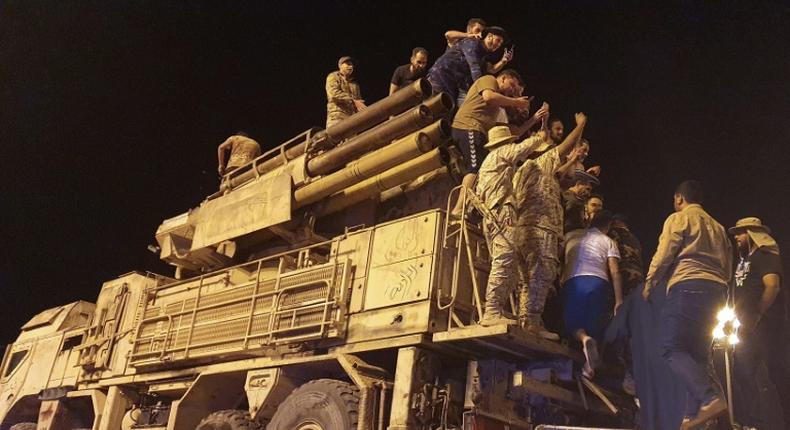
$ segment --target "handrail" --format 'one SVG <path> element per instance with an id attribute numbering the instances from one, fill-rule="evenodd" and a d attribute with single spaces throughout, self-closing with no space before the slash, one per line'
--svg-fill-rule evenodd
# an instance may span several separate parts
<path id="1" fill-rule="evenodd" d="M 451 328 L 458 318 L 453 311 L 458 298 L 458 291 L 460 280 L 460 263 L 463 251 L 465 251 L 472 285 L 472 300 L 479 317 L 483 316 L 481 289 L 476 276 L 472 250 L 470 246 L 470 240 L 469 226 L 466 216 L 470 206 L 482 215 L 484 223 L 489 226 L 493 235 L 499 234 L 503 228 L 497 218 L 471 188 L 460 185 L 451 190 L 449 194 L 446 208 L 443 244 L 443 249 L 449 249 L 449 237 L 457 235 L 457 243 L 451 283 L 450 300 L 447 304 L 442 302 L 442 294 L 437 294 L 437 306 L 439 310 L 451 309 L 447 326 Z M 461 218 L 455 223 L 451 222 L 451 208 L 453 204 L 453 197 L 457 194 L 461 202 Z M 518 248 L 505 237 L 522 259 L 524 257 Z M 450 232 L 450 225 L 459 225 L 457 232 Z M 515 312 L 515 305 L 511 302 L 511 308 Z"/>

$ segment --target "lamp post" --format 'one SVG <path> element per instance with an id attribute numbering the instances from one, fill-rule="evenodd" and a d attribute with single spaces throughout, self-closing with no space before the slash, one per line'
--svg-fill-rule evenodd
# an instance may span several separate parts
<path id="1" fill-rule="evenodd" d="M 741 324 L 736 315 L 734 309 L 728 304 L 717 313 L 717 324 L 713 330 L 714 348 L 723 349 L 725 361 L 725 374 L 727 395 L 728 411 L 731 426 L 735 424 L 733 403 L 732 382 L 731 368 L 732 364 L 732 355 L 734 348 L 740 341 L 738 333 Z"/>

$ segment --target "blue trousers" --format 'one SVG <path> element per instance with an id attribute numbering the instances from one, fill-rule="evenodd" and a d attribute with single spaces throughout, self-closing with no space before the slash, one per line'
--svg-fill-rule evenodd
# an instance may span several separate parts
<path id="1" fill-rule="evenodd" d="M 610 310 L 609 296 L 612 290 L 612 286 L 608 281 L 598 277 L 585 275 L 570 278 L 563 284 L 563 319 L 568 336 L 572 338 L 577 330 L 584 329 L 587 334 L 600 342 L 603 337 L 603 333 L 607 323 Z"/>
<path id="2" fill-rule="evenodd" d="M 721 394 L 721 386 L 713 369 L 711 354 L 712 340 L 712 331 L 716 324 L 716 313 L 726 302 L 726 286 L 712 281 L 702 280 L 689 280 L 674 284 L 669 290 L 661 315 L 661 348 L 662 356 L 674 374 L 684 385 L 687 393 L 686 416 L 692 417 L 696 415 L 701 405 Z"/>

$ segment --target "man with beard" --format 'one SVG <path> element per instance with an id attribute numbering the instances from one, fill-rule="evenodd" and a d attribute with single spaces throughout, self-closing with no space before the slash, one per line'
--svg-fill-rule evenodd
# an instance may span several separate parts
<path id="1" fill-rule="evenodd" d="M 563 191 L 564 219 L 564 232 L 567 233 L 573 230 L 585 228 L 585 204 L 589 198 L 593 187 L 599 185 L 601 181 L 595 176 L 582 170 L 577 170 L 574 174 L 573 185 Z"/>
<path id="2" fill-rule="evenodd" d="M 526 259 L 519 271 L 519 306 L 518 313 L 519 323 L 534 333 L 546 339 L 559 340 L 558 335 L 545 330 L 542 317 L 547 295 L 559 271 L 559 247 L 563 232 L 563 209 L 561 199 L 561 188 L 559 178 L 566 176 L 570 168 L 574 166 L 582 152 L 576 145 L 581 136 L 587 121 L 586 116 L 582 113 L 576 113 L 576 126 L 560 145 L 552 147 L 548 144 L 541 148 L 537 148 L 536 152 L 545 151 L 536 158 L 527 160 L 516 172 L 514 177 L 515 205 L 517 219 L 515 228 L 516 242 Z"/>
<path id="3" fill-rule="evenodd" d="M 428 52 L 425 48 L 417 47 L 412 50 L 409 64 L 402 65 L 396 68 L 391 79 L 389 93 L 391 95 L 396 91 L 404 87 L 425 76 L 428 60 Z"/>
<path id="4" fill-rule="evenodd" d="M 562 122 L 559 118 L 555 117 L 550 119 L 548 124 L 549 126 L 549 138 L 553 141 L 555 145 L 559 145 L 562 141 L 564 136 L 564 126 Z"/>
<path id="5" fill-rule="evenodd" d="M 604 209 L 604 201 L 603 196 L 599 194 L 594 193 L 590 195 L 585 204 L 585 218 L 588 224 L 594 215 Z"/>
<path id="6" fill-rule="evenodd" d="M 327 77 L 325 87 L 327 98 L 327 114 L 326 129 L 337 123 L 366 108 L 364 101 L 361 97 L 360 88 L 354 77 L 354 60 L 348 56 L 342 56 L 338 62 L 338 70 L 330 73 Z"/>
<path id="7" fill-rule="evenodd" d="M 784 297 L 781 293 L 782 267 L 780 253 L 777 243 L 770 235 L 771 229 L 755 217 L 739 219 L 728 231 L 734 236 L 740 258 L 735 271 L 734 301 L 737 315 L 743 324 L 740 330 L 742 342 L 734 350 L 734 374 L 736 406 L 735 410 L 737 423 L 763 429 L 784 428 L 783 424 L 777 426 L 777 418 L 781 419 L 781 411 L 770 407 L 779 399 L 765 398 L 774 394 L 777 388 L 787 402 L 789 384 L 786 366 L 786 313 Z M 761 373 L 764 365 L 767 375 Z"/>

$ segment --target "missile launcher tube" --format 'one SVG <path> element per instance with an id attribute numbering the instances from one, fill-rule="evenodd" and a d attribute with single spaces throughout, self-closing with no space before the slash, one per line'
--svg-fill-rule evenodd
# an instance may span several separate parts
<path id="1" fill-rule="evenodd" d="M 412 84 L 381 100 L 324 131 L 317 133 L 304 141 L 280 151 L 280 154 L 262 161 L 246 171 L 230 178 L 226 186 L 227 189 L 235 188 L 257 176 L 264 174 L 304 154 L 309 142 L 315 142 L 324 141 L 323 145 L 332 147 L 346 138 L 384 121 L 391 116 L 400 114 L 409 108 L 416 105 L 431 96 L 432 89 L 427 80 L 421 79 Z M 427 117 L 422 124 L 388 138 L 392 140 L 401 137 L 428 124 L 434 119 L 452 109 L 452 101 L 448 95 L 437 95 L 430 100 L 434 100 L 428 107 Z M 445 109 L 449 101 L 450 109 Z"/>
<path id="2" fill-rule="evenodd" d="M 326 134 L 333 145 L 345 139 L 369 128 L 385 120 L 391 116 L 399 114 L 408 108 L 418 104 L 432 95 L 432 88 L 427 79 L 419 79 L 412 84 L 369 106 L 365 109 L 330 127 L 326 130 Z"/>
<path id="3" fill-rule="evenodd" d="M 424 174 L 440 168 L 448 161 L 449 156 L 444 148 L 439 147 L 414 159 L 410 160 L 373 177 L 358 183 L 317 203 L 313 208 L 313 212 L 318 218 L 338 212 L 352 205 L 376 196 L 384 191 L 412 180 Z"/>
<path id="4" fill-rule="evenodd" d="M 323 198 L 354 184 L 406 161 L 417 157 L 431 150 L 439 144 L 441 140 L 432 140 L 424 133 L 419 131 L 400 139 L 384 147 L 348 164 L 345 168 L 308 184 L 294 191 L 294 208 L 302 207 L 316 202 Z"/>
<path id="5" fill-rule="evenodd" d="M 429 111 L 433 120 L 435 120 L 444 117 L 455 108 L 455 103 L 447 93 L 442 92 L 433 96 L 422 103 Z"/>
<path id="6" fill-rule="evenodd" d="M 393 140 L 409 134 L 431 123 L 433 119 L 428 108 L 422 105 L 418 106 L 396 117 L 358 135 L 349 139 L 342 144 L 310 159 L 307 164 L 307 171 L 310 176 L 317 176 L 326 174 L 339 168 L 353 159 L 369 151 L 388 144 Z"/>
<path id="7" fill-rule="evenodd" d="M 387 144 L 393 140 L 406 135 L 444 116 L 449 111 L 445 110 L 448 105 L 444 99 L 450 97 L 440 95 L 429 100 L 431 105 L 422 104 L 403 114 L 346 141 L 341 145 L 311 159 L 307 162 L 307 171 L 309 175 L 314 176 L 322 175 L 336 170 L 353 159 L 367 152 Z"/>

